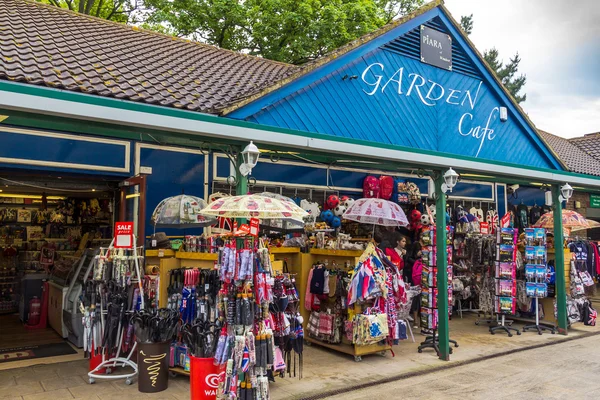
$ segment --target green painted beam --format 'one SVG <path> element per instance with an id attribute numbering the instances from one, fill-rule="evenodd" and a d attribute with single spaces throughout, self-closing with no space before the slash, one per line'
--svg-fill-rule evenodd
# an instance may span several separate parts
<path id="1" fill-rule="evenodd" d="M 438 326 L 439 348 L 440 351 L 439 358 L 447 362 L 450 358 L 449 331 L 448 294 L 447 256 L 446 229 L 446 196 L 442 191 L 442 185 L 444 182 L 442 171 L 434 179 L 436 197 L 436 239 L 435 243 L 436 253 L 437 279 L 438 299 L 437 297 L 438 315 Z"/>
<path id="2" fill-rule="evenodd" d="M 565 271 L 563 227 L 562 220 L 562 204 L 559 199 L 560 193 L 560 185 L 552 185 L 552 191 L 554 222 L 555 265 L 555 276 L 557 312 L 558 326 L 558 330 L 560 334 L 567 335 L 568 322 L 567 303 L 566 305 L 567 293 Z"/>

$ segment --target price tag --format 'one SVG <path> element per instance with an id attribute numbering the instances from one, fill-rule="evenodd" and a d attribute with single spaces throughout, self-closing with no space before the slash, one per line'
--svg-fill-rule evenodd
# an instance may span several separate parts
<path id="1" fill-rule="evenodd" d="M 250 235 L 257 237 L 259 232 L 259 220 L 255 218 L 252 218 L 250 221 L 250 232 L 249 230 Z"/>
<path id="2" fill-rule="evenodd" d="M 159 249 L 158 251 L 158 255 L 159 259 L 160 257 L 164 257 L 164 251 L 163 249 Z"/>
<path id="3" fill-rule="evenodd" d="M 156 247 L 157 245 L 157 240 L 155 239 L 154 238 L 151 242 L 151 247 Z"/>

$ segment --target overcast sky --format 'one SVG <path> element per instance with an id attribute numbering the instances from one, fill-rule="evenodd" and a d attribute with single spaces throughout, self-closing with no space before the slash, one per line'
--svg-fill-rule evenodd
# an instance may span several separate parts
<path id="1" fill-rule="evenodd" d="M 483 0 L 445 0 L 445 5 L 459 22 L 461 15 L 474 14 L 474 28 L 470 38 L 481 52 L 495 46 L 503 59 L 507 60 L 518 51 L 522 59 L 519 71 L 528 77 L 523 92 L 527 93 L 527 100 L 521 105 L 538 128 L 563 137 L 572 137 L 600 131 L 600 0 L 505 0 L 501 1 Z"/>

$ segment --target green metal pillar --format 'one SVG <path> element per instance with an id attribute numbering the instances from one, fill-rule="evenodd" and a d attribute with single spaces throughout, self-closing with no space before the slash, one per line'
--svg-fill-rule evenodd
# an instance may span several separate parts
<path id="1" fill-rule="evenodd" d="M 449 339 L 448 291 L 447 259 L 446 228 L 446 196 L 442 191 L 442 185 L 444 182 L 443 174 L 441 171 L 434 180 L 435 185 L 436 203 L 436 251 L 437 281 L 438 297 L 437 301 L 438 311 L 438 324 L 439 346 L 440 352 L 439 356 L 441 360 L 448 361 L 450 352 Z"/>
<path id="2" fill-rule="evenodd" d="M 236 195 L 246 195 L 248 192 L 248 179 L 240 173 L 239 168 L 243 162 L 243 158 L 241 154 L 242 153 L 238 153 L 236 160 L 235 170 L 236 174 L 235 173 L 236 181 Z"/>
<path id="3" fill-rule="evenodd" d="M 554 235 L 555 257 L 555 277 L 557 310 L 558 330 L 559 334 L 567 335 L 568 319 L 566 299 L 567 292 L 566 285 L 565 272 L 564 245 L 562 217 L 562 204 L 559 198 L 560 194 L 560 184 L 552 185 L 552 195 L 554 222 Z"/>

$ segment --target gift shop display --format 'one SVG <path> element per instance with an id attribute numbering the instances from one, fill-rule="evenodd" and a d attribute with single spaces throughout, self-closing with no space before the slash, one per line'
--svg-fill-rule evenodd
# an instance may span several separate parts
<path id="1" fill-rule="evenodd" d="M 434 245 L 436 228 L 432 226 L 422 230 L 420 237 L 420 241 L 422 244 L 423 254 L 422 258 L 423 268 L 421 276 L 421 305 L 420 316 L 421 332 L 426 335 L 426 339 L 422 342 L 418 348 L 419 353 L 428 348 L 433 348 L 438 356 L 440 354 L 437 331 L 438 325 L 438 300 L 440 295 L 448 296 L 448 314 L 452 315 L 452 286 L 450 285 L 447 293 L 439 294 L 437 286 L 437 277 L 438 273 L 437 264 L 437 256 Z M 447 266 L 448 282 L 452 282 L 453 271 L 451 262 L 452 258 L 452 245 L 447 245 L 447 253 L 448 261 Z M 459 344 L 453 340 L 449 340 L 456 348 Z M 452 235 L 449 233 L 447 241 L 452 242 Z"/>
<path id="2" fill-rule="evenodd" d="M 116 249 L 111 244 L 110 248 L 101 248 L 99 253 L 94 259 L 93 269 L 84 284 L 81 299 L 80 307 L 83 312 L 83 349 L 92 360 L 100 359 L 96 366 L 88 374 L 90 383 L 94 383 L 96 379 L 125 379 L 126 384 L 132 384 L 132 378 L 138 374 L 138 365 L 130 359 L 137 349 L 134 332 L 134 324 L 131 318 L 137 310 L 144 310 L 143 276 L 141 270 L 144 260 L 141 247 L 130 249 Z M 105 368 L 112 368 L 117 365 L 126 366 L 132 368 L 133 372 L 112 375 L 101 373 Z M 162 336 L 161 330 L 157 328 L 152 331 Z M 126 357 L 121 356 L 128 353 Z"/>
<path id="3" fill-rule="evenodd" d="M 548 261 L 546 243 L 546 228 L 529 228 L 525 230 L 525 258 L 526 262 L 525 269 L 525 276 L 526 282 L 525 287 L 527 296 L 534 299 L 536 320 L 534 325 L 526 325 L 523 329 L 524 333 L 531 330 L 537 331 L 540 336 L 545 329 L 553 334 L 556 332 L 555 327 L 546 325 L 540 323 L 540 310 L 539 299 L 544 298 L 548 296 L 548 287 L 547 278 L 548 274 L 547 261 Z"/>
<path id="4" fill-rule="evenodd" d="M 497 228 L 497 254 L 495 266 L 495 285 L 494 312 L 497 317 L 497 326 L 492 326 L 488 329 L 492 335 L 499 331 L 503 331 L 507 333 L 509 337 L 513 336 L 511 331 L 515 331 L 519 336 L 521 333 L 518 329 L 508 326 L 507 315 L 514 315 L 516 312 L 516 293 L 517 289 L 516 274 L 516 256 L 518 251 L 517 244 L 518 230 L 511 228 Z"/>

